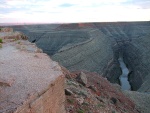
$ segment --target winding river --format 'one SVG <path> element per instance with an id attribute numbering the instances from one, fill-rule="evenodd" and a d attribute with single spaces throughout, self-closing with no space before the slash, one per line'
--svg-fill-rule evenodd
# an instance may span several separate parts
<path id="1" fill-rule="evenodd" d="M 118 59 L 120 64 L 120 66 L 122 70 L 122 76 L 121 74 L 119 79 L 120 79 L 121 88 L 124 90 L 131 90 L 131 87 L 129 83 L 128 78 L 129 71 L 124 62 L 122 57 L 118 57 L 120 58 Z"/>

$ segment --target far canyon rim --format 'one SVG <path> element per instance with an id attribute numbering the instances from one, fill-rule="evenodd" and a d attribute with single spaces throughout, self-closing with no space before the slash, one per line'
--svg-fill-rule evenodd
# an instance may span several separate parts
<path id="1" fill-rule="evenodd" d="M 122 59 L 129 71 L 128 78 L 132 90 L 137 90 L 141 92 L 150 92 L 150 45 L 150 22 L 123 22 L 117 23 L 85 23 L 63 24 L 54 24 L 32 25 L 14 26 L 13 28 L 18 31 L 22 31 L 28 38 L 30 42 L 34 43 L 46 53 L 51 56 L 52 59 L 58 62 L 65 67 L 71 71 L 80 70 L 86 70 L 92 72 L 97 72 L 102 76 L 107 78 L 110 82 L 115 83 L 120 83 L 119 78 L 122 72 L 119 61 L 118 61 L 120 53 L 122 54 Z"/>

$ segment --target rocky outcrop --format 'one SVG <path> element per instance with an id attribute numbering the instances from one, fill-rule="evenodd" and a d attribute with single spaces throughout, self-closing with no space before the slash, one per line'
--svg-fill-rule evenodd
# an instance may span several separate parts
<path id="1" fill-rule="evenodd" d="M 13 28 L 9 28 L 5 27 L 6 28 L 0 28 L 0 32 L 13 32 Z"/>
<path id="2" fill-rule="evenodd" d="M 0 33 L 0 37 L 3 41 L 2 46 L 2 48 L 0 48 L 0 112 L 3 113 L 65 113 L 64 104 L 65 99 L 64 88 L 64 75 L 62 71 L 60 66 L 55 62 L 50 59 L 45 53 L 41 53 L 41 50 L 36 47 L 35 44 L 32 44 L 26 40 L 22 40 L 22 35 L 16 35 L 16 33 L 11 32 L 11 34 Z M 16 38 L 19 36 L 21 38 Z"/>
<path id="3" fill-rule="evenodd" d="M 77 81 L 83 85 L 86 86 L 87 82 L 87 78 L 85 73 L 81 72 L 77 78 Z"/>

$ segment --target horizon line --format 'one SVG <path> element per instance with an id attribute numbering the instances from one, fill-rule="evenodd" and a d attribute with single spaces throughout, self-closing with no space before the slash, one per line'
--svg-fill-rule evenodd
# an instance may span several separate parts
<path id="1" fill-rule="evenodd" d="M 39 24 L 68 24 L 81 23 L 125 23 L 138 22 L 150 22 L 150 20 L 142 20 L 140 21 L 101 21 L 97 22 L 99 21 L 87 22 L 8 22 L 0 23 L 0 25 L 7 25 L 5 26 L 10 25 L 26 25 Z"/>

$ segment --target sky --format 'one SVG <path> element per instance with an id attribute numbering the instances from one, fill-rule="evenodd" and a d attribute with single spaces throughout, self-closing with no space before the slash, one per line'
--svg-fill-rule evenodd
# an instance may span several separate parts
<path id="1" fill-rule="evenodd" d="M 60 23 L 81 22 L 101 22 L 132 21 L 150 21 L 150 0 L 0 0 L 0 23 Z"/>

